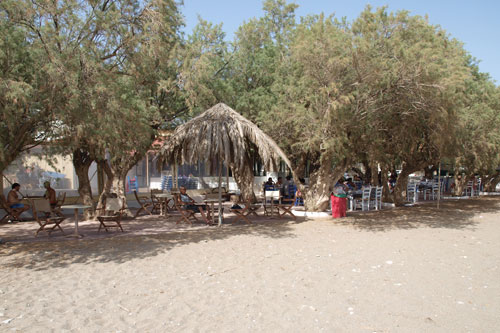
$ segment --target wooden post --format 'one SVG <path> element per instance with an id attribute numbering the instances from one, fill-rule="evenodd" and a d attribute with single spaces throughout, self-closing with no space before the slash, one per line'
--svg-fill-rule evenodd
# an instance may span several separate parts
<path id="1" fill-rule="evenodd" d="M 0 186 L 1 190 L 0 194 L 3 195 L 4 191 L 4 184 L 3 177 L 4 179 L 3 173 L 0 173 Z"/>
<path id="2" fill-rule="evenodd" d="M 172 178 L 173 186 L 174 188 L 178 188 L 178 180 L 177 167 L 177 163 L 174 163 L 172 169 Z"/>
<path id="3" fill-rule="evenodd" d="M 101 195 L 103 193 L 104 189 L 104 184 L 105 180 L 104 177 L 105 177 L 103 168 L 100 165 L 100 163 L 97 163 L 97 173 L 98 191 L 99 195 Z M 106 162 L 107 164 L 107 161 Z"/>
<path id="4" fill-rule="evenodd" d="M 440 177 L 441 171 L 441 162 L 439 162 L 438 173 L 438 194 L 437 207 L 439 210 L 440 206 L 441 188 L 441 181 Z"/>
<path id="5" fill-rule="evenodd" d="M 222 158 L 220 158 L 219 164 L 218 177 L 219 175 L 218 184 L 218 199 L 219 203 L 218 212 L 219 216 L 218 217 L 218 226 L 220 227 L 222 224 L 222 216 L 221 212 L 222 206 L 221 208 L 222 202 L 222 194 L 221 190 L 222 174 Z"/>
<path id="6" fill-rule="evenodd" d="M 229 165 L 226 165 L 226 192 L 229 192 Z"/>
<path id="7" fill-rule="evenodd" d="M 149 190 L 150 185 L 149 172 L 149 152 L 146 152 L 146 182 L 146 186 Z"/>

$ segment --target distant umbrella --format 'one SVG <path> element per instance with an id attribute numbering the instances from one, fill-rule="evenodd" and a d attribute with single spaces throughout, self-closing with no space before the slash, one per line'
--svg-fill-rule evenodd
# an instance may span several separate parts
<path id="1" fill-rule="evenodd" d="M 56 172 L 50 171 L 44 171 L 43 173 L 42 171 L 42 176 L 47 178 L 51 178 L 62 179 L 67 177 L 65 176 L 67 175 Z"/>

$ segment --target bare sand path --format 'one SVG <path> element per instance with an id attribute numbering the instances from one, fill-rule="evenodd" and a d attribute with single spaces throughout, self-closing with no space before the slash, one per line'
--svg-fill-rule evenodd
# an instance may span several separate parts
<path id="1" fill-rule="evenodd" d="M 163 232 L 155 235 L 127 234 L 109 238 L 39 242 L 8 242 L 0 246 L 0 331 L 41 332 L 79 331 L 84 332 L 282 332 L 326 331 L 332 332 L 500 332 L 500 197 L 446 202 L 439 211 L 430 205 L 379 212 L 357 213 L 343 220 L 323 219 L 288 221 L 260 220 L 252 225 L 225 226 L 221 229 L 204 227 Z M 12 226 L 1 226 L 0 237 L 12 237 Z"/>

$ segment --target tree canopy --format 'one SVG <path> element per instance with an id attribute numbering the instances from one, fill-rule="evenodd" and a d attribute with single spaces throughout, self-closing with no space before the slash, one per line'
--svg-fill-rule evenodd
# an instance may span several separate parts
<path id="1" fill-rule="evenodd" d="M 145 155 L 160 129 L 173 129 L 217 103 L 225 103 L 252 121 L 273 138 L 290 159 L 294 175 L 302 178 L 308 169 L 311 185 L 305 198 L 309 209 L 324 209 L 331 188 L 347 169 L 362 169 L 371 182 L 378 183 L 377 171 L 402 170 L 391 200 L 401 204 L 408 175 L 418 170 L 433 168 L 443 160 L 465 181 L 478 174 L 493 185 L 500 181 L 499 166 L 500 129 L 496 125 L 500 117 L 499 88 L 488 75 L 478 70 L 477 62 L 461 43 L 425 18 L 404 11 L 392 12 L 386 7 L 374 9 L 368 6 L 352 21 L 325 14 L 296 17 L 297 5 L 281 0 L 263 0 L 264 16 L 241 23 L 232 41 L 228 41 L 222 25 L 215 25 L 202 19 L 189 36 L 182 33 L 181 3 L 173 0 L 87 0 L 4 0 L 0 4 L 0 171 L 4 170 L 19 154 L 33 146 L 50 140 L 52 149 L 73 155 L 75 165 L 80 171 L 81 195 L 90 196 L 86 170 L 92 161 L 99 163 L 111 180 L 104 191 L 121 191 L 126 172 Z"/>

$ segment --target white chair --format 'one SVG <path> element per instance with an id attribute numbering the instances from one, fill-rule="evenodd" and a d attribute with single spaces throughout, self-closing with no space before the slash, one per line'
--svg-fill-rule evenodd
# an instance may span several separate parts
<path id="1" fill-rule="evenodd" d="M 367 186 L 362 189 L 362 195 L 361 199 L 355 199 L 354 202 L 354 210 L 356 210 L 357 209 L 359 204 L 361 204 L 361 210 L 364 211 L 368 211 L 370 208 L 370 200 L 371 190 L 371 186 Z"/>
<path id="2" fill-rule="evenodd" d="M 381 210 L 382 204 L 382 199 L 383 187 L 381 186 L 377 186 L 375 190 L 375 209 L 377 210 Z"/>
<path id="3" fill-rule="evenodd" d="M 468 196 L 473 196 L 474 194 L 473 181 L 468 181 L 465 191 L 465 195 Z"/>
<path id="4" fill-rule="evenodd" d="M 418 199 L 417 184 L 413 182 L 409 182 L 407 186 L 407 201 L 415 203 L 419 200 Z"/>
<path id="5" fill-rule="evenodd" d="M 432 200 L 437 200 L 438 195 L 440 194 L 440 190 L 439 185 L 437 182 L 433 182 L 432 185 L 432 191 L 431 196 L 432 194 Z"/>

